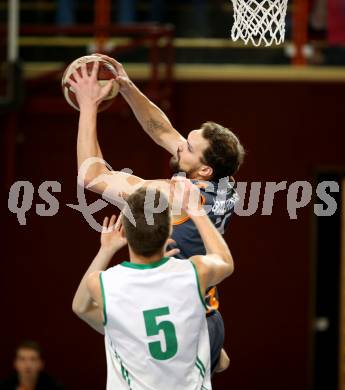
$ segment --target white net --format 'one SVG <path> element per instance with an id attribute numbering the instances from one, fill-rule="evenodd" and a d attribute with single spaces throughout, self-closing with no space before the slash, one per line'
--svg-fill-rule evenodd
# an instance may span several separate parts
<path id="1" fill-rule="evenodd" d="M 260 46 L 263 42 L 266 46 L 270 46 L 273 42 L 277 44 L 284 42 L 285 32 L 285 20 L 288 0 L 232 0 L 234 11 L 234 22 L 231 33 L 232 40 L 242 39 L 247 44 L 250 40 L 254 46 Z"/>

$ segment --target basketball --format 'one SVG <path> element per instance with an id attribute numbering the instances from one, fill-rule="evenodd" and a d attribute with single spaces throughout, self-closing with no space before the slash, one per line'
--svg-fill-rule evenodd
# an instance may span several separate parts
<path id="1" fill-rule="evenodd" d="M 67 103 L 75 109 L 79 111 L 79 106 L 73 89 L 68 82 L 69 77 L 74 81 L 75 81 L 73 74 L 77 70 L 81 75 L 81 70 L 80 68 L 83 63 L 86 63 L 87 71 L 90 76 L 92 70 L 94 62 L 99 62 L 99 66 L 98 73 L 97 77 L 100 85 L 104 85 L 109 79 L 113 79 L 117 76 L 117 72 L 112 64 L 98 55 L 87 55 L 89 56 L 84 56 L 77 59 L 67 66 L 62 78 L 62 90 Z M 110 107 L 119 91 L 119 84 L 116 82 L 114 82 L 113 86 L 108 95 L 99 105 L 98 112 L 104 111 L 106 109 Z"/>

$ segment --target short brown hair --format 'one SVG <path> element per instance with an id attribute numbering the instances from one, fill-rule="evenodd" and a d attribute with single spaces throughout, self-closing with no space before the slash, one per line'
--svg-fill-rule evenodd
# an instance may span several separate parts
<path id="1" fill-rule="evenodd" d="M 31 340 L 24 340 L 18 344 L 15 350 L 16 357 L 19 351 L 24 349 L 28 350 L 32 350 L 36 352 L 40 356 L 38 357 L 42 358 L 42 349 L 40 345 L 35 341 Z"/>
<path id="2" fill-rule="evenodd" d="M 167 199 L 163 193 L 156 189 L 141 187 L 127 198 L 128 207 L 132 213 L 135 221 L 135 227 L 125 215 L 123 215 L 123 224 L 129 245 L 136 254 L 146 257 L 151 256 L 160 251 L 163 247 L 170 233 L 170 224 L 171 226 L 170 211 Z M 153 213 L 153 207 L 157 208 L 161 200 L 164 207 L 164 211 Z M 153 224 L 149 224 L 145 215 L 145 211 L 153 216 Z M 150 206 L 149 199 L 153 200 Z"/>
<path id="3" fill-rule="evenodd" d="M 238 170 L 243 161 L 245 151 L 238 138 L 232 131 L 214 122 L 209 121 L 202 124 L 201 128 L 203 137 L 210 142 L 203 154 L 203 160 L 202 162 L 210 166 L 213 170 L 213 180 L 217 181 L 222 178 L 228 176 L 233 176 Z"/>

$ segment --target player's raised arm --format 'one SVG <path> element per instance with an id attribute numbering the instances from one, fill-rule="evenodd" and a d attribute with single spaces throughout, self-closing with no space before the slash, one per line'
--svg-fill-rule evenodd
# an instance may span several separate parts
<path id="1" fill-rule="evenodd" d="M 103 158 L 101 150 L 98 142 L 97 133 L 97 113 L 98 107 L 101 102 L 108 94 L 112 86 L 113 80 L 109 80 L 105 86 L 101 86 L 98 82 L 97 77 L 99 66 L 99 62 L 94 62 L 91 74 L 89 76 L 88 74 L 85 62 L 81 66 L 81 74 L 77 71 L 73 72 L 74 80 L 70 77 L 68 81 L 72 88 L 74 89 L 80 110 L 77 145 L 78 170 L 85 160 L 91 157 Z M 100 163 L 101 164 L 95 164 L 92 168 L 95 174 L 104 173 L 107 169 L 105 165 Z M 90 169 L 90 176 L 92 173 Z"/>
<path id="2" fill-rule="evenodd" d="M 101 288 L 99 281 L 99 274 L 107 268 L 114 254 L 124 246 L 127 242 L 124 236 L 121 220 L 116 221 L 114 214 L 111 218 L 105 218 L 103 224 L 103 230 L 101 236 L 101 245 L 98 253 L 93 260 L 83 277 L 75 294 L 72 305 L 73 312 L 98 332 L 103 333 L 103 304 Z"/>
<path id="3" fill-rule="evenodd" d="M 207 287 L 213 286 L 218 284 L 233 273 L 234 269 L 233 259 L 229 249 L 225 241 L 206 214 L 202 216 L 195 216 L 191 214 L 190 216 L 197 228 L 204 243 L 206 250 L 206 256 L 193 256 L 191 259 L 197 268 L 202 286 L 202 293 L 205 293 Z"/>
<path id="4" fill-rule="evenodd" d="M 170 121 L 163 111 L 142 93 L 129 78 L 121 63 L 110 57 L 102 55 L 101 56 L 113 64 L 117 71 L 118 75 L 116 79 L 120 85 L 120 92 L 131 108 L 137 119 L 146 133 L 159 145 L 161 146 L 173 155 L 175 155 L 180 142 L 185 142 L 184 138 L 172 125 Z"/>
<path id="5" fill-rule="evenodd" d="M 107 167 L 102 154 L 97 135 L 97 115 L 98 107 L 101 102 L 108 94 L 112 86 L 113 80 L 108 81 L 106 85 L 102 86 L 98 83 L 97 76 L 99 63 L 95 61 L 91 74 L 88 75 L 85 63 L 81 65 L 81 75 L 77 71 L 73 73 L 74 79 L 69 78 L 69 83 L 74 89 L 80 110 L 77 145 L 77 151 L 78 171 L 83 180 L 80 184 L 87 186 L 90 190 L 101 193 L 107 190 L 109 195 L 128 194 L 134 192 L 138 185 L 142 184 L 144 180 L 136 176 L 127 174 L 122 172 L 110 171 Z"/>

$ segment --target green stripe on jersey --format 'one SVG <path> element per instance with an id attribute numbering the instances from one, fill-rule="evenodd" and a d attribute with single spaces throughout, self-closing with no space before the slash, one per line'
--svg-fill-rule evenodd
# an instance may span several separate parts
<path id="1" fill-rule="evenodd" d="M 103 304 L 103 318 L 104 316 L 103 322 L 103 326 L 106 326 L 107 322 L 106 305 L 105 291 L 104 288 L 102 277 L 102 273 L 101 271 L 99 275 L 100 277 L 100 282 L 102 294 Z"/>
<path id="2" fill-rule="evenodd" d="M 200 373 L 200 374 L 202 377 L 203 378 L 204 378 L 204 374 L 201 368 L 198 364 L 198 362 L 195 363 L 195 364 L 198 369 L 199 369 Z"/>
<path id="3" fill-rule="evenodd" d="M 163 258 L 155 262 L 150 263 L 146 264 L 139 264 L 131 262 L 125 261 L 120 264 L 121 265 L 129 268 L 138 269 L 150 269 L 158 267 L 166 263 L 169 259 L 169 257 L 163 257 Z"/>
<path id="4" fill-rule="evenodd" d="M 203 363 L 199 357 L 197 355 L 197 361 L 201 368 L 204 374 L 204 376 L 206 372 L 205 367 Z"/>
<path id="5" fill-rule="evenodd" d="M 195 264 L 191 261 L 190 261 L 193 267 L 195 274 L 197 282 L 198 291 L 200 299 L 205 309 L 208 310 L 208 308 L 203 297 L 201 293 L 199 277 L 197 271 Z"/>
<path id="6" fill-rule="evenodd" d="M 127 383 L 129 387 L 129 390 L 132 390 L 131 385 L 131 381 L 128 370 L 125 367 L 121 358 L 117 352 L 116 349 L 113 349 L 114 354 L 117 360 L 120 364 L 121 372 L 123 378 Z"/>

